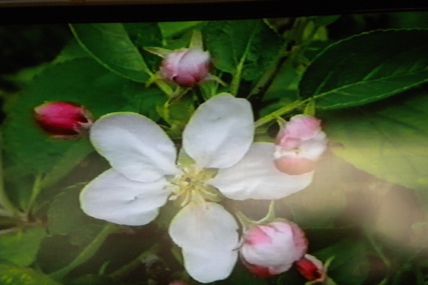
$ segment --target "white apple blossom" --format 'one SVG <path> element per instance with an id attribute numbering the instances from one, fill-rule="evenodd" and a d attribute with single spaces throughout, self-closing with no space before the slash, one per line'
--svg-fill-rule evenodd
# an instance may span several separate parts
<path id="1" fill-rule="evenodd" d="M 237 259 L 239 243 L 238 225 L 235 219 L 218 203 L 222 195 L 232 199 L 278 199 L 303 189 L 312 181 L 313 172 L 300 175 L 289 175 L 276 170 L 273 154 L 276 147 L 271 143 L 253 143 L 254 129 L 252 110 L 248 100 L 236 98 L 228 94 L 219 94 L 199 106 L 184 130 L 182 148 L 178 159 L 175 145 L 155 122 L 141 115 L 134 113 L 114 113 L 106 115 L 95 122 L 90 131 L 90 139 L 97 151 L 108 160 L 112 167 L 96 178 L 85 187 L 80 196 L 81 207 L 85 213 L 93 217 L 118 224 L 135 226 L 147 224 L 155 219 L 159 210 L 169 200 L 177 200 L 182 207 L 173 219 L 169 228 L 169 234 L 173 240 L 182 250 L 186 270 L 195 280 L 205 283 L 227 278 L 231 272 Z"/>

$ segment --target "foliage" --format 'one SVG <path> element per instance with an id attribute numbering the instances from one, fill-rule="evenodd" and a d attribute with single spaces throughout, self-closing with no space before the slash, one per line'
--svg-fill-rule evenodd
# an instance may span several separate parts
<path id="1" fill-rule="evenodd" d="M 164 208 L 154 223 L 141 227 L 114 226 L 87 216 L 80 210 L 79 193 L 88 182 L 108 168 L 106 161 L 95 153 L 86 133 L 77 139 L 65 140 L 51 137 L 37 126 L 34 120 L 34 108 L 46 102 L 65 101 L 82 105 L 92 113 L 93 120 L 112 112 L 127 111 L 138 112 L 157 122 L 179 145 L 184 128 L 197 107 L 207 99 L 223 91 L 250 100 L 255 115 L 257 140 L 273 142 L 278 123 L 302 112 L 314 114 L 321 119 L 329 141 L 329 151 L 318 164 L 314 182 L 304 191 L 283 199 L 276 204 L 278 217 L 290 219 L 303 227 L 309 242 L 309 252 L 324 262 L 331 261 L 328 271 L 329 280 L 338 284 L 428 284 L 428 275 L 426 227 L 428 216 L 428 59 L 428 32 L 425 13 L 397 13 L 384 15 L 357 15 L 245 20 L 144 23 L 109 23 L 73 24 L 64 33 L 64 26 L 58 27 L 58 34 L 66 33 L 63 51 L 48 49 L 52 54 L 39 56 L 45 61 L 29 68 L 26 63 L 10 69 L 18 72 L 1 76 L 0 93 L 4 102 L 0 164 L 0 284 L 20 285 L 43 284 L 167 284 L 175 279 L 195 284 L 183 269 L 182 258 L 167 234 L 168 225 L 177 210 L 176 205 Z M 162 61 L 158 54 L 195 45 L 202 44 L 212 57 L 213 66 L 209 80 L 191 88 L 177 86 L 163 79 L 158 71 Z M 303 278 L 293 269 L 269 280 L 257 279 L 248 272 L 242 264 L 238 264 L 230 277 L 213 284 L 305 284 Z M 249 215 L 262 216 L 267 210 L 263 202 L 247 201 L 224 206 L 233 209 L 238 208 Z M 388 196 L 395 192 L 406 193 L 404 198 L 385 206 Z M 388 220 L 381 212 L 389 206 L 400 213 Z M 381 232 L 375 225 L 392 220 L 390 231 Z M 395 228 L 408 230 L 397 238 Z M 411 210 L 411 214 L 403 213 L 395 205 Z M 40 52 L 28 49 L 32 59 Z M 0 56 L 7 51 L 2 42 Z M 0 36 L 8 30 L 1 28 Z"/>

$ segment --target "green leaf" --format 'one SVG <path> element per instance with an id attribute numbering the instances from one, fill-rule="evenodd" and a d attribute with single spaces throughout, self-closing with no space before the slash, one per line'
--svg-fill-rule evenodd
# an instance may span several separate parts
<path id="1" fill-rule="evenodd" d="M 336 109 L 362 105 L 393 96 L 420 85 L 428 81 L 428 58 L 426 54 L 428 47 L 428 30 L 389 30 L 387 31 L 376 31 L 357 35 L 332 44 L 316 57 L 312 63 L 307 69 L 300 83 L 300 95 L 304 98 L 313 97 L 317 99 L 317 108 L 322 109 Z"/>
<path id="2" fill-rule="evenodd" d="M 190 119 L 195 110 L 193 102 L 193 98 L 189 96 L 184 96 L 177 100 L 173 100 L 166 103 L 163 109 L 163 119 L 172 127 L 168 131 L 169 136 L 173 139 L 177 139 L 181 138 L 182 133 L 187 123 Z"/>
<path id="3" fill-rule="evenodd" d="M 129 104 L 124 108 L 128 111 L 138 112 L 139 113 L 150 118 L 154 121 L 156 121 L 160 118 L 158 110 L 163 106 L 167 99 L 165 95 L 160 89 L 156 88 L 141 88 L 141 86 L 136 84 L 129 84 L 124 93 L 127 97 Z"/>
<path id="4" fill-rule="evenodd" d="M 330 141 L 337 146 L 332 149 L 337 155 L 361 169 L 385 180 L 413 189 L 426 190 L 428 185 L 428 152 L 426 147 L 428 138 L 428 132 L 426 127 L 428 123 L 428 96 L 425 91 L 406 94 L 397 98 L 388 104 L 377 104 L 373 107 L 362 110 L 358 109 L 352 112 L 341 112 L 326 119 L 326 130 Z"/>
<path id="5" fill-rule="evenodd" d="M 389 21 L 391 26 L 395 28 L 428 28 L 428 20 L 427 13 L 428 12 L 420 10 L 422 11 L 413 11 L 410 13 L 389 13 L 388 15 Z"/>
<path id="6" fill-rule="evenodd" d="M 244 60 L 243 78 L 247 80 L 254 80 L 261 76 L 277 56 L 282 46 L 282 40 L 276 33 L 261 20 L 247 20 L 243 21 L 220 21 L 210 22 L 203 28 L 203 34 L 207 48 L 210 52 L 213 58 L 214 65 L 222 71 L 233 74 L 241 61 Z"/>
<path id="7" fill-rule="evenodd" d="M 319 16 L 309 17 L 309 20 L 313 21 L 316 26 L 327 26 L 337 21 L 341 16 L 339 15 L 334 15 L 330 16 Z"/>
<path id="8" fill-rule="evenodd" d="M 52 168 L 47 176 L 42 179 L 41 187 L 46 188 L 52 186 L 63 178 L 94 150 L 90 144 L 88 140 L 84 140 L 80 143 L 77 143 L 71 146 L 62 156 Z"/>
<path id="9" fill-rule="evenodd" d="M 31 80 L 39 74 L 44 71 L 44 69 L 49 65 L 47 64 L 43 64 L 36 66 L 22 69 L 18 72 L 15 74 L 7 76 L 5 76 L 5 79 L 11 82 L 20 87 L 24 87 L 31 82 Z"/>
<path id="10" fill-rule="evenodd" d="M 162 34 L 160 29 L 157 23 L 127 23 L 123 25 L 128 34 L 130 39 L 136 47 L 140 49 L 147 46 L 162 46 Z"/>
<path id="11" fill-rule="evenodd" d="M 81 210 L 79 201 L 80 187 L 74 187 L 68 189 L 56 196 L 50 206 L 47 214 L 48 218 L 48 229 L 51 235 L 67 235 L 70 240 L 70 243 L 74 245 L 83 245 L 89 242 L 99 233 L 103 226 L 103 223 L 89 217 Z"/>
<path id="12" fill-rule="evenodd" d="M 73 147 L 80 148 L 76 144 L 82 144 L 84 150 L 83 144 L 87 144 L 86 138 L 65 141 L 51 138 L 36 126 L 33 116 L 33 108 L 47 101 L 67 101 L 84 105 L 96 118 L 106 113 L 120 110 L 128 104 L 127 97 L 123 94 L 126 86 L 130 82 L 107 71 L 94 61 L 90 59 L 78 59 L 50 66 L 38 76 L 34 80 L 7 108 L 7 117 L 4 129 L 4 136 L 6 152 L 21 169 L 30 169 L 33 173 L 46 172 L 50 170 L 63 158 L 65 153 Z M 83 159 L 84 155 L 71 156 L 70 160 Z"/>
<path id="13" fill-rule="evenodd" d="M 0 284 L 3 285 L 60 285 L 60 284 L 41 273 L 31 269 L 12 266 L 8 265 L 0 264 Z"/>
<path id="14" fill-rule="evenodd" d="M 160 27 L 162 34 L 165 38 L 170 38 L 179 35 L 199 26 L 204 22 L 198 21 L 185 21 L 183 22 L 163 22 L 159 23 L 159 27 Z"/>
<path id="15" fill-rule="evenodd" d="M 161 61 L 160 57 L 152 54 L 144 49 L 144 47 L 161 47 L 163 43 L 162 41 L 163 39 L 161 31 L 157 23 L 128 23 L 123 25 L 124 26 L 131 40 L 138 49 L 145 61 L 148 67 L 154 72 L 156 72 L 159 66 Z"/>
<path id="16" fill-rule="evenodd" d="M 313 253 L 313 255 L 324 262 L 330 258 L 334 257 L 328 269 L 328 276 L 330 277 L 339 284 L 359 285 L 363 284 L 367 277 L 369 269 L 368 250 L 364 243 L 356 240 L 345 240 Z"/>
<path id="17" fill-rule="evenodd" d="M 272 100 L 280 100 L 283 104 L 287 103 L 292 102 L 298 99 L 297 90 L 298 81 L 300 80 L 301 76 L 295 66 L 290 62 L 286 62 L 281 68 L 278 74 L 264 95 L 263 99 L 267 101 Z"/>
<path id="18" fill-rule="evenodd" d="M 60 269 L 68 264 L 74 260 L 84 247 L 81 247 L 70 244 L 68 237 L 61 235 L 52 235 L 46 237 L 42 242 L 40 248 L 37 258 L 37 264 L 43 272 L 50 273 Z"/>
<path id="19" fill-rule="evenodd" d="M 71 60 L 82 58 L 89 57 L 88 53 L 81 47 L 77 41 L 73 39 L 73 40 L 70 41 L 58 55 L 54 60 L 53 63 L 60 63 L 65 62 Z"/>
<path id="20" fill-rule="evenodd" d="M 32 264 L 36 258 L 40 245 L 42 241 L 46 234 L 45 230 L 42 228 L 31 228 L 21 231 L 14 231 L 6 233 L 0 233 L 0 260 L 9 262 L 14 264 L 18 266 L 28 266 Z"/>
<path id="21" fill-rule="evenodd" d="M 130 39 L 126 29 L 122 24 L 74 24 L 70 26 L 73 33 L 80 45 L 95 59 L 106 68 L 119 75 L 128 79 L 139 82 L 146 82 L 149 78 L 151 74 L 143 58 L 136 47 Z"/>

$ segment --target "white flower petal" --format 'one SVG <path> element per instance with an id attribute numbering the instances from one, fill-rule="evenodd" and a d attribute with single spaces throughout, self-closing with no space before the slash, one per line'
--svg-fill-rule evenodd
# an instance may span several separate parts
<path id="1" fill-rule="evenodd" d="M 226 279 L 231 273 L 233 269 L 237 259 L 238 254 L 236 250 L 223 251 L 201 252 L 189 250 L 183 250 L 183 255 L 186 271 L 196 280 L 202 283 L 207 283 L 215 281 L 220 280 Z"/>
<path id="2" fill-rule="evenodd" d="M 179 211 L 173 219 L 169 228 L 169 234 L 174 242 L 179 246 L 187 250 L 212 252 L 216 250 L 222 252 L 235 249 L 238 245 L 238 225 L 235 219 L 220 205 L 215 203 L 208 202 L 204 203 L 191 203 Z"/>
<path id="3" fill-rule="evenodd" d="M 125 112 L 123 113 L 114 113 L 106 115 L 97 120 L 91 128 L 90 133 L 90 138 L 92 143 L 98 152 L 108 160 L 113 168 L 130 179 L 145 182 L 154 181 L 166 175 L 176 174 L 177 170 L 175 165 L 176 155 L 176 150 L 173 143 L 159 126 L 151 120 L 143 116 L 136 113 Z"/>
<path id="4" fill-rule="evenodd" d="M 308 186 L 312 182 L 313 172 L 306 173 L 301 175 L 289 175 L 279 171 L 275 166 L 273 155 L 275 148 L 274 144 L 268 143 L 254 143 L 248 152 L 242 160 L 231 168 L 219 170 L 217 176 L 209 183 L 218 188 L 226 197 L 237 200 L 254 199 L 279 199 L 301 190 Z"/>
<path id="5" fill-rule="evenodd" d="M 229 167 L 240 161 L 250 147 L 254 134 L 254 129 L 253 116 L 251 106 L 247 100 L 243 99 L 239 99 L 225 93 L 214 97 L 200 105 L 190 120 L 183 133 L 183 147 L 188 155 L 192 157 L 201 168 L 224 168 Z"/>
<path id="6" fill-rule="evenodd" d="M 165 204 L 169 193 L 166 189 L 167 181 L 162 178 L 154 182 L 149 182 L 145 183 L 130 180 L 114 170 L 110 169 L 98 176 L 83 189 L 80 195 L 80 202 L 82 210 L 88 215 L 96 218 L 105 220 L 113 223 L 127 225 L 143 225 L 152 221 L 158 215 L 158 208 Z"/>
<path id="7" fill-rule="evenodd" d="M 317 136 L 316 137 L 312 139 L 302 143 L 300 147 L 300 153 L 299 157 L 306 158 L 306 159 L 315 160 L 319 159 L 322 154 L 323 154 L 327 147 L 327 141 L 326 136 L 324 132 L 319 132 Z"/>
<path id="8" fill-rule="evenodd" d="M 234 218 L 219 204 L 207 202 L 199 204 L 192 203 L 180 210 L 174 218 L 169 228 L 169 234 L 174 242 L 183 249 L 183 255 L 185 266 L 187 271 L 195 280 L 205 283 L 227 278 L 231 272 L 237 259 L 237 250 L 239 242 L 238 233 L 238 225 Z"/>

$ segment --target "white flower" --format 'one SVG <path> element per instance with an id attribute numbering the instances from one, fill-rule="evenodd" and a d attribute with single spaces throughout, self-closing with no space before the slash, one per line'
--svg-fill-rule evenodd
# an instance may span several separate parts
<path id="1" fill-rule="evenodd" d="M 129 225 L 144 225 L 155 219 L 161 206 L 165 204 L 168 199 L 180 201 L 182 208 L 176 215 L 170 225 L 169 232 L 172 239 L 182 250 L 186 270 L 194 279 L 205 283 L 227 278 L 232 271 L 238 255 L 237 248 L 239 244 L 238 226 L 235 220 L 218 202 L 221 194 L 232 199 L 279 199 L 304 188 L 312 181 L 312 173 L 291 176 L 277 170 L 273 161 L 274 145 L 270 143 L 253 143 L 254 130 L 253 115 L 248 100 L 235 98 L 227 94 L 220 94 L 201 104 L 194 114 L 183 132 L 183 146 L 180 157 L 191 157 L 192 164 L 177 158 L 177 151 L 173 143 L 156 123 L 141 115 L 133 113 L 119 113 L 109 114 L 96 121 L 90 130 L 90 138 L 97 151 L 109 161 L 112 167 L 89 183 L 81 193 L 80 200 L 83 211 L 90 216 L 118 224 Z"/>

